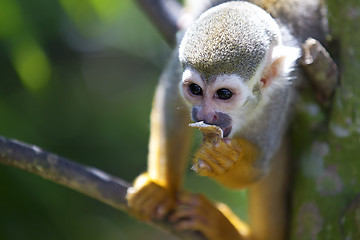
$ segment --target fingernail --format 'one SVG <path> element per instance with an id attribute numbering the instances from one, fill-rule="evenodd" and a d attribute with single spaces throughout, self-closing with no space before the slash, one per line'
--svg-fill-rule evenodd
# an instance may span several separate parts
<path id="1" fill-rule="evenodd" d="M 135 192 L 135 191 L 134 187 L 129 187 L 127 190 L 127 194 L 131 194 Z"/>
<path id="2" fill-rule="evenodd" d="M 231 144 L 231 139 L 229 138 L 224 138 L 224 142 L 229 145 Z"/>
<path id="3" fill-rule="evenodd" d="M 192 164 L 191 170 L 192 170 L 196 172 L 198 172 L 198 169 L 195 163 L 193 166 Z"/>
<path id="4" fill-rule="evenodd" d="M 156 215 L 157 219 L 159 219 L 163 218 L 163 217 L 165 213 L 165 209 L 164 206 L 160 206 L 159 208 L 158 206 L 157 213 L 157 217 Z"/>
<path id="5" fill-rule="evenodd" d="M 210 166 L 203 161 L 204 160 L 199 159 L 198 164 L 199 168 L 205 170 L 211 170 Z"/>

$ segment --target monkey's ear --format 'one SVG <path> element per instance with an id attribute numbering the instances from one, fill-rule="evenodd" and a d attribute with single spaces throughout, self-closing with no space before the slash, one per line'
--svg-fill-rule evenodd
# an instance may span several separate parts
<path id="1" fill-rule="evenodd" d="M 297 60 L 300 56 L 300 49 L 295 47 L 281 46 L 276 46 L 273 50 L 271 59 L 267 63 L 264 68 L 260 82 L 262 87 L 265 88 L 275 85 L 285 85 L 289 83 L 289 79 L 288 77 L 294 66 Z"/>
<path id="2" fill-rule="evenodd" d="M 265 88 L 268 87 L 273 84 L 274 81 L 284 75 L 284 65 L 286 57 L 285 56 L 281 56 L 272 61 L 269 66 L 265 66 L 265 67 L 264 71 L 260 80 L 261 87 Z"/>

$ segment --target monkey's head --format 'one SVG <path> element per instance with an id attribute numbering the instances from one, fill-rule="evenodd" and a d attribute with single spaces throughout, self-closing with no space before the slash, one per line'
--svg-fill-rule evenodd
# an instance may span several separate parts
<path id="1" fill-rule="evenodd" d="M 297 49 L 294 57 L 286 57 L 291 53 L 283 50 L 289 48 L 282 45 L 279 27 L 273 18 L 262 9 L 250 3 L 244 2 L 228 2 L 212 8 L 201 15 L 186 31 L 179 47 L 179 58 L 183 68 L 183 72 L 181 84 L 181 91 L 186 101 L 192 105 L 192 117 L 194 121 L 203 121 L 208 124 L 220 126 L 223 130 L 225 137 L 231 136 L 240 130 L 244 124 L 255 117 L 267 103 L 270 96 L 280 86 L 286 85 L 286 80 L 282 76 L 288 72 L 291 65 L 297 57 Z"/>

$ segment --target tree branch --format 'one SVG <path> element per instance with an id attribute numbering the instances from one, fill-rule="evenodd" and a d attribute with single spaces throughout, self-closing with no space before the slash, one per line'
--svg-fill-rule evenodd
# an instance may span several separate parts
<path id="1" fill-rule="evenodd" d="M 308 38 L 302 46 L 302 56 L 300 60 L 300 65 L 307 75 L 308 78 L 315 91 L 316 99 L 324 106 L 329 105 L 334 92 L 338 83 L 339 74 L 337 66 L 326 49 L 322 46 L 320 42 L 312 38 Z"/>
<path id="2" fill-rule="evenodd" d="M 115 177 L 95 168 L 78 164 L 70 161 L 64 158 L 49 152 L 44 151 L 36 146 L 27 144 L 16 140 L 11 140 L 0 136 L 0 163 L 21 169 L 37 175 L 82 193 L 122 211 L 128 212 L 126 196 L 127 190 L 131 185 L 123 180 Z M 204 239 L 198 232 L 186 232 L 178 233 L 173 230 L 171 224 L 164 220 L 149 223 L 158 228 L 177 236 L 181 239 L 192 240 L 197 240 Z"/>
<path id="3" fill-rule="evenodd" d="M 175 46 L 176 42 L 176 34 L 179 29 L 178 24 L 182 9 L 182 5 L 175 0 L 136 0 L 138 4 L 148 16 L 149 18 L 154 24 L 158 29 L 165 39 L 171 46 Z"/>
<path id="4" fill-rule="evenodd" d="M 92 167 L 83 166 L 51 153 L 44 151 L 36 146 L 23 143 L 16 140 L 11 140 L 0 136 L 0 163 L 15 167 L 24 170 L 65 186 L 74 190 L 82 193 L 107 204 L 117 209 L 127 211 L 127 205 L 126 198 L 127 188 L 131 185 L 124 181 Z"/>

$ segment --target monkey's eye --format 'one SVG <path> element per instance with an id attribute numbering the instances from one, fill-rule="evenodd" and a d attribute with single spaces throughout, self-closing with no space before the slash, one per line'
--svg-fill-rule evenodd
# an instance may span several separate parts
<path id="1" fill-rule="evenodd" d="M 230 99 L 233 95 L 233 94 L 230 90 L 223 88 L 224 89 L 220 89 L 215 93 L 218 95 L 219 99 L 224 100 Z"/>
<path id="2" fill-rule="evenodd" d="M 193 83 L 191 84 L 190 84 L 188 88 L 191 94 L 192 93 L 194 95 L 202 95 L 203 92 L 202 91 L 201 87 L 198 85 Z"/>

